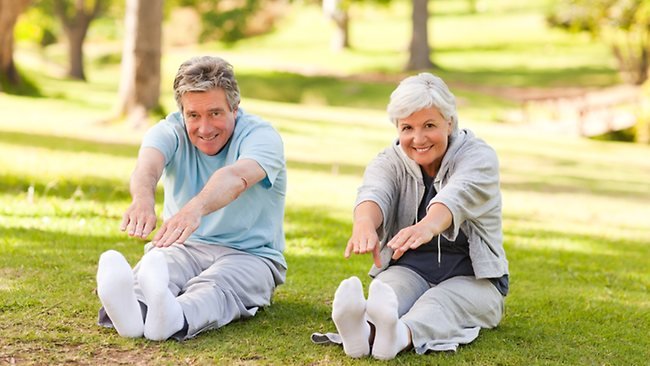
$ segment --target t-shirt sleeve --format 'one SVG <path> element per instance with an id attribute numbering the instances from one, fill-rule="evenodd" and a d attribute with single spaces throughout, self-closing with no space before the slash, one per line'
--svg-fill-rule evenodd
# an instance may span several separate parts
<path id="1" fill-rule="evenodd" d="M 266 188 L 271 188 L 280 172 L 284 169 L 286 164 L 284 154 L 283 142 L 279 134 L 274 128 L 269 125 L 264 125 L 253 129 L 242 141 L 240 148 L 240 154 L 238 159 L 250 159 L 256 161 L 266 173 L 266 177 L 261 181 Z"/>
<path id="2" fill-rule="evenodd" d="M 169 164 L 174 154 L 178 149 L 179 141 L 178 132 L 170 122 L 166 120 L 163 120 L 150 128 L 145 134 L 140 148 L 151 147 L 157 149 L 163 154 L 165 161 L 165 165 Z"/>

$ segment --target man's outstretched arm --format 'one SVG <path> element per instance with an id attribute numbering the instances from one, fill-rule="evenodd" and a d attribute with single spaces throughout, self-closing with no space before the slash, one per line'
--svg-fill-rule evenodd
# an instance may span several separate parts
<path id="1" fill-rule="evenodd" d="M 132 198 L 132 203 L 124 214 L 120 229 L 127 232 L 129 236 L 145 238 L 154 230 L 156 225 L 155 202 L 155 197 L 156 187 L 164 168 L 164 157 L 162 153 L 155 148 L 145 147 L 140 150 L 137 160 L 136 166 L 131 176 L 130 183 L 130 190 Z"/>
<path id="2" fill-rule="evenodd" d="M 247 189 L 259 182 L 266 177 L 266 173 L 257 162 L 251 159 L 242 159 L 233 164 L 222 168 L 214 172 L 202 190 L 192 199 L 175 215 L 163 223 L 153 240 L 154 245 L 158 247 L 166 247 L 176 242 L 183 243 L 198 227 L 202 217 L 228 205 Z"/>

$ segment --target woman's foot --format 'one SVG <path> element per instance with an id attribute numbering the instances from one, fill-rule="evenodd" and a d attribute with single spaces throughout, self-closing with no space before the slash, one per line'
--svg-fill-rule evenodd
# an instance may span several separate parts
<path id="1" fill-rule="evenodd" d="M 351 277 L 342 281 L 335 293 L 333 304 L 332 318 L 343 341 L 344 352 L 350 357 L 357 358 L 369 355 L 369 344 L 370 326 L 366 320 L 365 314 L 366 306 L 366 301 L 364 297 L 361 281 L 356 277 Z"/>
<path id="2" fill-rule="evenodd" d="M 372 351 L 372 356 L 377 359 L 386 360 L 392 359 L 401 351 L 408 347 L 410 343 L 409 329 L 404 322 L 399 319 L 398 314 L 398 300 L 392 288 L 386 284 L 378 280 L 373 280 L 370 285 L 368 298 L 366 306 L 366 312 L 369 322 L 375 326 L 375 336 Z"/>

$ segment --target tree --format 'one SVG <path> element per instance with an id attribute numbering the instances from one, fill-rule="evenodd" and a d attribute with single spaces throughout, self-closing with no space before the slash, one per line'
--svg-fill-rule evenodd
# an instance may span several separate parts
<path id="1" fill-rule="evenodd" d="M 323 0 L 322 5 L 323 13 L 335 23 L 335 33 L 332 38 L 331 47 L 333 51 L 340 51 L 344 49 L 350 48 L 349 23 L 349 11 L 351 0 Z"/>
<path id="2" fill-rule="evenodd" d="M 68 75 L 73 78 L 81 80 L 86 80 L 84 69 L 83 60 L 83 45 L 91 21 L 101 14 L 107 4 L 105 0 L 53 0 L 53 11 L 62 22 L 64 31 L 69 41 L 68 47 L 69 61 L 69 66 Z"/>
<path id="3" fill-rule="evenodd" d="M 147 119 L 149 112 L 159 108 L 160 86 L 163 7 L 163 0 L 127 0 L 125 19 L 125 34 L 122 58 L 118 108 L 119 115 L 127 117 L 131 124 L 135 127 L 142 125 Z"/>
<path id="4" fill-rule="evenodd" d="M 546 19 L 551 25 L 571 31 L 585 31 L 602 40 L 610 46 L 618 64 L 619 71 L 623 79 L 634 84 L 642 84 L 648 77 L 650 62 L 650 0 L 601 0 L 597 1 L 581 0 L 563 0 Z"/>
<path id="5" fill-rule="evenodd" d="M 412 35 L 409 47 L 409 59 L 405 67 L 406 70 L 420 70 L 433 68 L 434 66 L 430 59 L 430 55 L 431 51 L 428 40 L 428 20 L 429 16 L 428 7 L 428 0 L 412 0 Z"/>
<path id="6" fill-rule="evenodd" d="M 0 0 L 0 81 L 5 81 L 10 84 L 15 85 L 20 84 L 20 76 L 15 66 L 13 57 L 14 45 L 14 29 L 18 16 L 26 9 L 31 0 Z"/>

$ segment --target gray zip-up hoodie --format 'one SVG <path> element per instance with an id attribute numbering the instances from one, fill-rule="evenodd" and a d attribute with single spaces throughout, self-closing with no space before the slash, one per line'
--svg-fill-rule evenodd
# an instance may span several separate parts
<path id="1" fill-rule="evenodd" d="M 428 205 L 439 202 L 445 205 L 452 214 L 452 225 L 441 234 L 451 241 L 455 240 L 461 228 L 468 238 L 470 257 L 476 278 L 498 278 L 508 273 L 508 263 L 503 246 L 499 168 L 497 156 L 493 149 L 469 130 L 461 129 L 450 137 L 449 145 L 434 181 L 437 194 Z M 363 182 L 359 189 L 355 206 L 365 201 L 373 201 L 381 208 L 384 223 L 379 227 L 381 267 L 372 266 L 369 274 L 373 277 L 388 267 L 393 250 L 385 244 L 403 228 L 416 223 L 418 206 L 424 195 L 425 190 L 421 170 L 417 163 L 405 155 L 397 140 L 393 144 L 378 155 L 365 170 Z"/>

